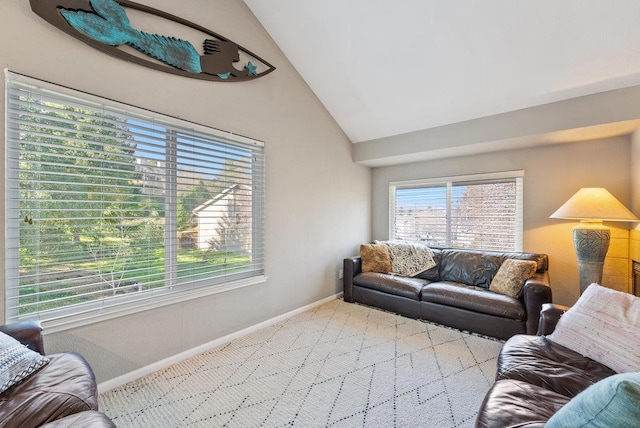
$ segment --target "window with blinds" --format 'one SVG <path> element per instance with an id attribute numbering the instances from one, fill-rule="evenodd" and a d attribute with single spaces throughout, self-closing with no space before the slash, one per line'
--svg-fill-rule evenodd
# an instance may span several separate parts
<path id="1" fill-rule="evenodd" d="M 522 183 L 523 172 L 512 172 L 450 178 L 396 182 L 390 184 L 390 238 L 412 242 L 421 242 L 433 247 L 448 247 L 469 248 L 506 251 L 522 251 Z"/>
<path id="2" fill-rule="evenodd" d="M 263 227 L 264 171 L 263 143 L 257 141 L 65 89 L 10 73 L 6 85 L 6 270 L 6 321 L 30 318 L 49 320 L 123 307 L 152 305 L 177 293 L 206 289 L 208 293 L 221 291 L 264 279 Z"/>

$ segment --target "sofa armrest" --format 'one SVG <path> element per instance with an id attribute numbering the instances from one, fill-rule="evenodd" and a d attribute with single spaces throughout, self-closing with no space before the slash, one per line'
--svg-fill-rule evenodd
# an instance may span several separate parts
<path id="1" fill-rule="evenodd" d="M 21 321 L 0 326 L 0 331 L 14 338 L 24 344 L 30 349 L 44 355 L 44 349 L 42 337 L 42 327 L 38 321 Z"/>
<path id="2" fill-rule="evenodd" d="M 357 257 L 344 258 L 343 269 L 343 290 L 344 294 L 343 297 L 345 302 L 354 302 L 353 297 L 353 279 L 357 274 L 361 273 L 361 259 L 358 255 Z"/>
<path id="3" fill-rule="evenodd" d="M 525 282 L 524 289 L 524 303 L 527 317 L 526 324 L 526 330 L 527 334 L 536 335 L 538 328 L 541 310 L 543 304 L 552 302 L 552 292 L 550 286 L 548 271 L 537 272 L 529 279 Z"/>
<path id="4" fill-rule="evenodd" d="M 569 308 L 569 307 L 562 305 L 550 303 L 542 304 L 542 308 L 540 314 L 539 326 L 537 332 L 537 336 L 545 336 L 551 334 L 554 330 L 560 318 Z"/>

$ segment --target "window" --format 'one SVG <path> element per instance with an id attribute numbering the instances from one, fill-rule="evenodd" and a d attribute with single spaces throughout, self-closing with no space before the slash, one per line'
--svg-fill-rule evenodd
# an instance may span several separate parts
<path id="1" fill-rule="evenodd" d="M 522 251 L 522 171 L 438 179 L 394 182 L 390 184 L 390 239 L 421 242 L 433 247 L 453 247 L 508 251 Z"/>
<path id="2" fill-rule="evenodd" d="M 90 318 L 101 312 L 115 313 L 137 307 L 147 307 L 200 295 L 251 284 L 264 279 L 263 256 L 263 203 L 264 185 L 263 144 L 257 141 L 58 87 L 9 72 L 7 81 L 6 198 L 6 321 L 28 318 L 52 320 L 70 317 Z"/>

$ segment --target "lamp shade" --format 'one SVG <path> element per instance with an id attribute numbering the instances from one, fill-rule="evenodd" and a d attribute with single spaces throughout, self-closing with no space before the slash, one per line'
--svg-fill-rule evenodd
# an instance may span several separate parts
<path id="1" fill-rule="evenodd" d="M 551 218 L 580 220 L 590 222 L 615 221 L 636 222 L 640 220 L 617 199 L 604 188 L 582 188 L 549 217 Z"/>

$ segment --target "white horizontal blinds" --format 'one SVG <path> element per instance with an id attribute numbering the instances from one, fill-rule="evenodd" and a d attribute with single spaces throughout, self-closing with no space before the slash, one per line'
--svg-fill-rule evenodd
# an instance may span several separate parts
<path id="1" fill-rule="evenodd" d="M 7 249 L 6 254 L 7 320 L 38 317 L 48 319 L 102 307 L 151 298 L 160 291 L 202 286 L 263 273 L 262 218 L 255 215 L 262 212 L 262 144 L 243 138 L 235 139 L 218 131 L 207 132 L 163 117 L 153 118 L 115 106 L 107 106 L 15 81 L 7 81 Z"/>
<path id="2" fill-rule="evenodd" d="M 479 248 L 491 250 L 516 250 L 517 222 L 516 186 L 515 179 L 507 181 L 480 183 L 457 183 L 452 186 L 451 227 L 451 245 L 455 247 L 474 248 Z"/>
<path id="3" fill-rule="evenodd" d="M 256 147 L 219 140 L 214 144 L 205 136 L 191 132 L 180 131 L 175 134 L 177 145 L 177 191 L 179 252 L 178 267 L 178 283 L 209 278 L 213 272 L 215 276 L 248 273 L 253 273 L 255 268 L 262 273 L 263 256 L 261 248 L 262 236 L 254 237 L 254 231 L 261 230 L 261 226 L 254 227 L 256 218 L 254 212 L 261 204 L 260 194 L 253 189 L 263 186 L 256 180 L 263 175 L 262 153 Z M 181 261 L 185 255 L 191 256 L 192 261 Z"/>
<path id="4" fill-rule="evenodd" d="M 395 239 L 416 242 L 422 242 L 431 246 L 447 246 L 447 186 L 431 186 L 429 187 L 419 187 L 397 188 L 395 198 Z"/>
<path id="5" fill-rule="evenodd" d="M 508 251 L 520 251 L 522 247 L 522 173 L 514 172 L 512 176 L 507 173 L 491 174 L 499 178 L 474 178 L 464 177 L 460 179 L 401 182 L 391 184 L 392 212 L 392 222 L 391 238 L 414 242 L 421 242 L 434 247 L 456 247 Z"/>

